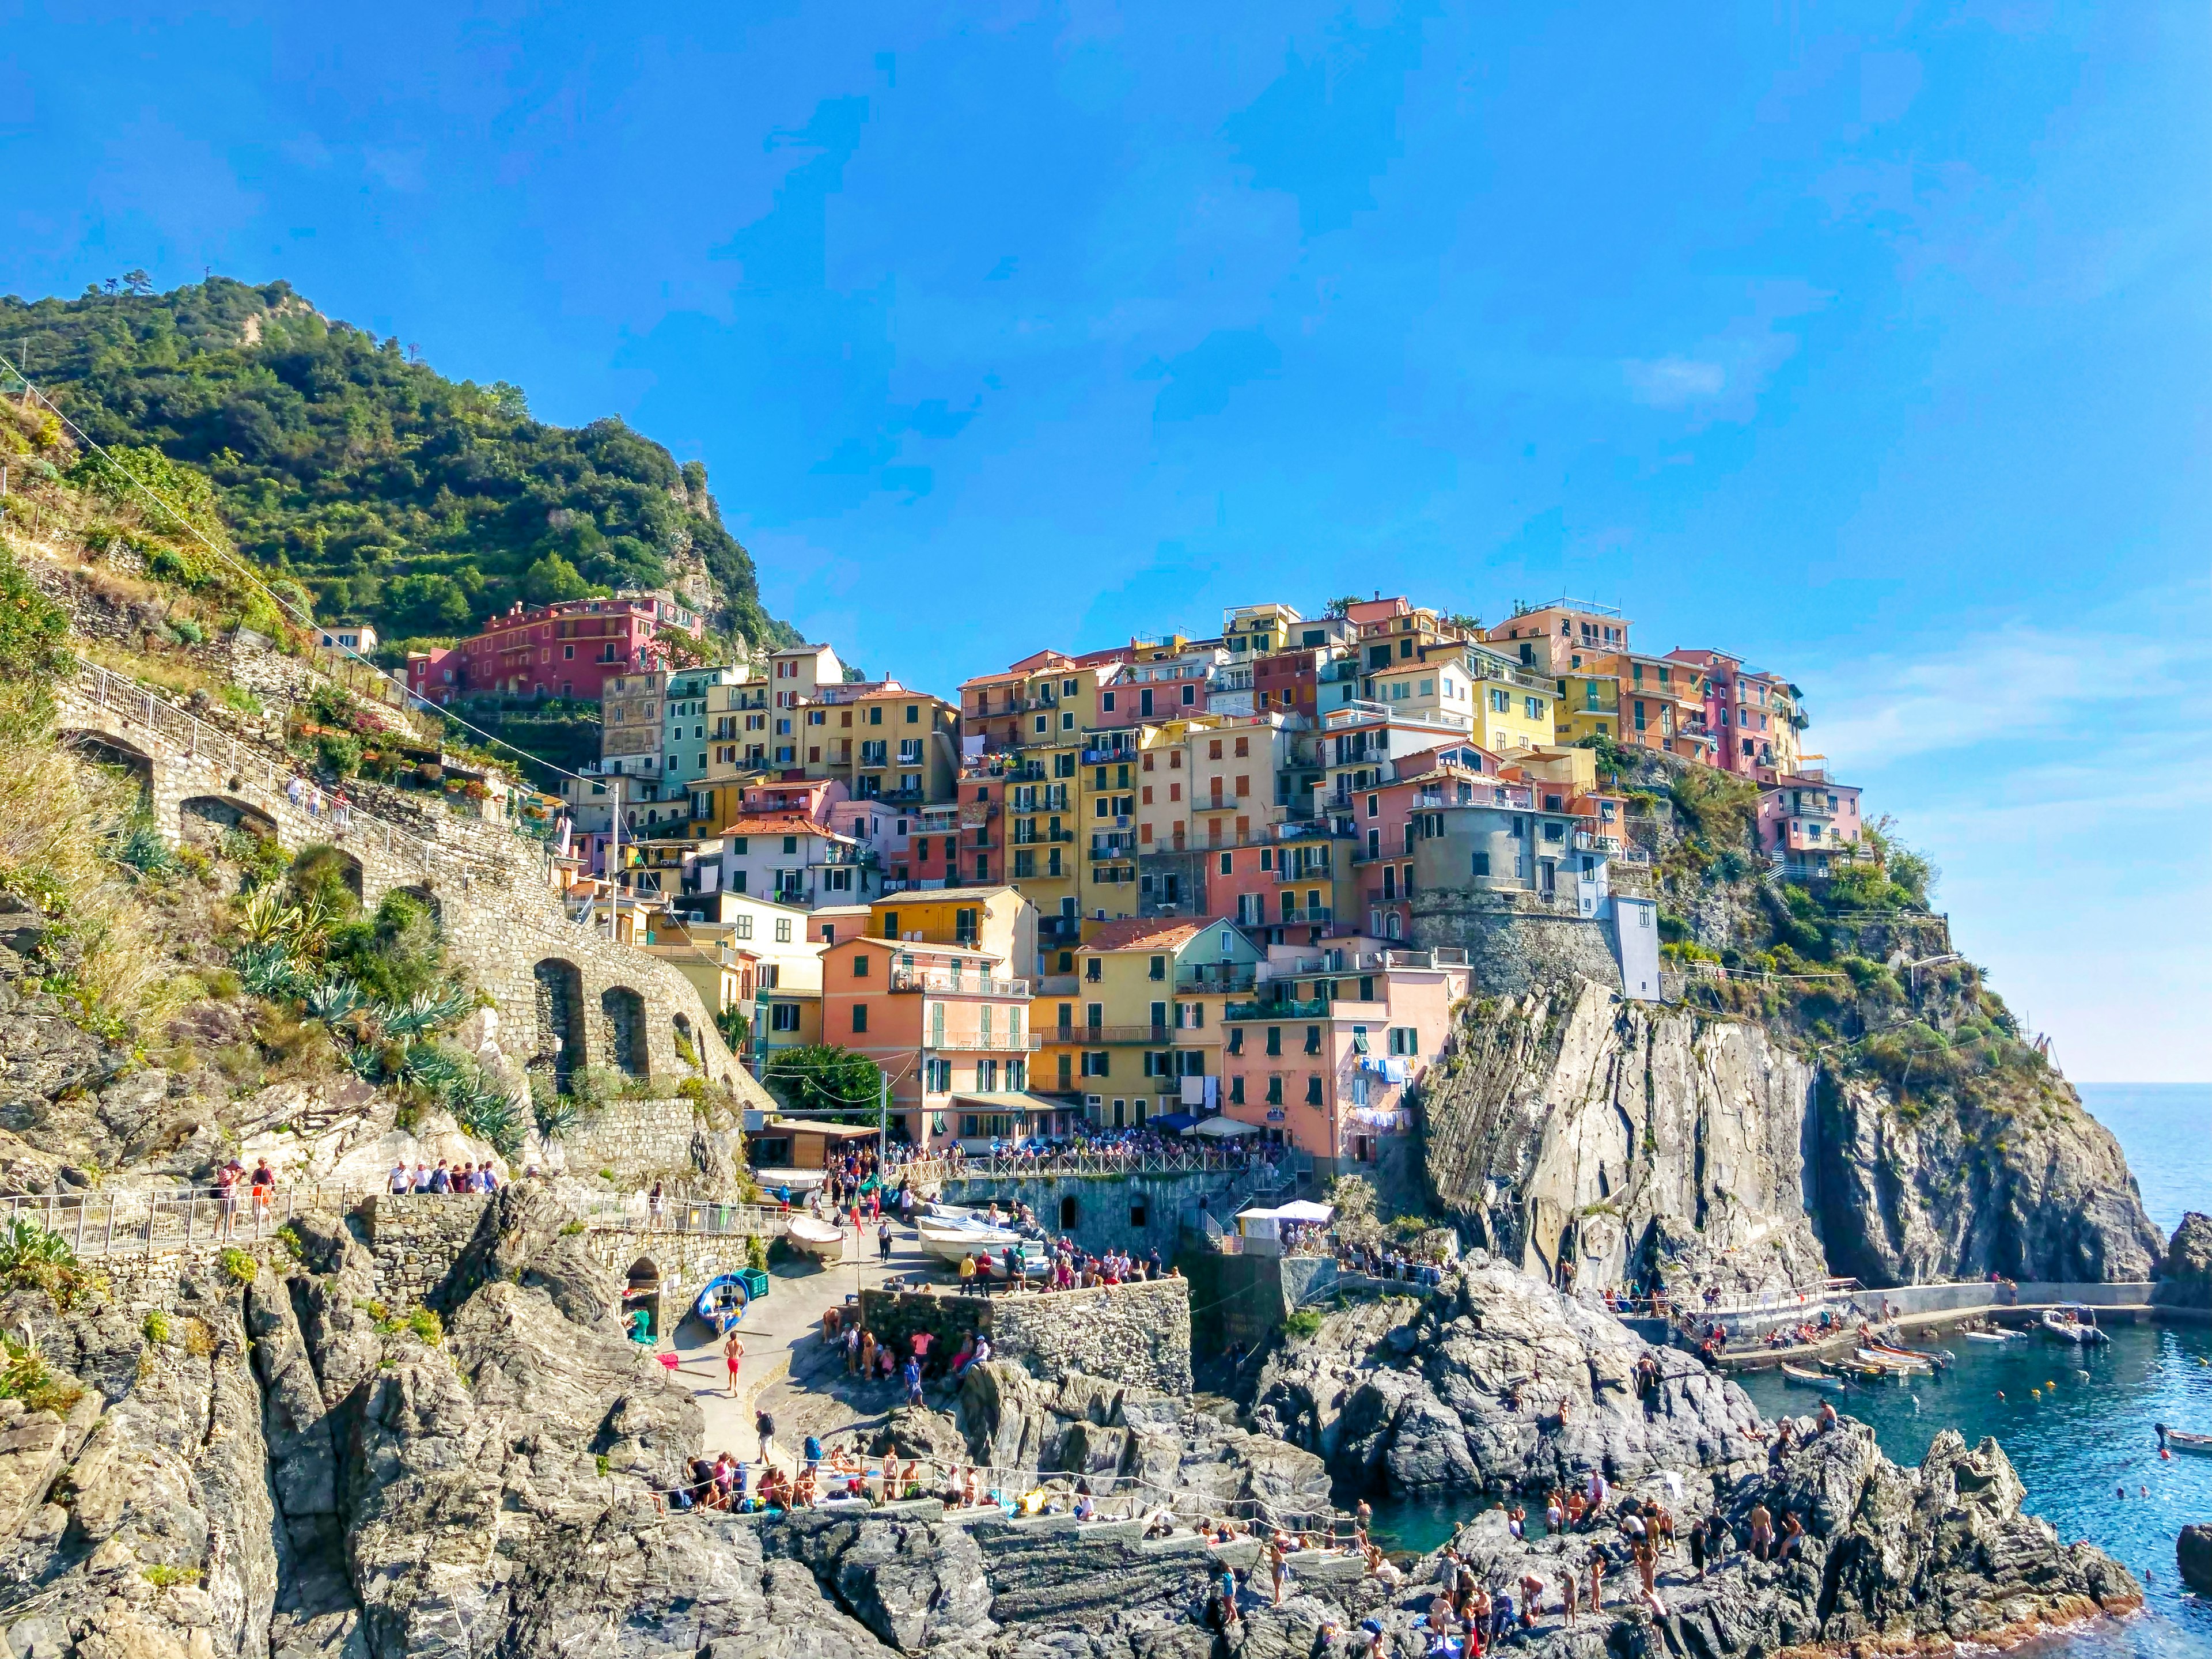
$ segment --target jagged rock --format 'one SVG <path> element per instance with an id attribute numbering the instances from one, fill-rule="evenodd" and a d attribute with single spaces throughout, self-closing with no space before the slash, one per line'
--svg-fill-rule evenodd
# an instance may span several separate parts
<path id="1" fill-rule="evenodd" d="M 620 1335 L 621 1279 L 589 1255 L 580 1235 L 569 1230 L 569 1217 L 551 1188 L 542 1181 L 526 1180 L 503 1187 L 485 1206 L 474 1238 L 456 1262 L 446 1295 L 448 1304 L 459 1304 L 481 1285 L 505 1279 L 544 1291 L 571 1322 L 612 1337 Z"/>
<path id="2" fill-rule="evenodd" d="M 865 1510 L 849 1516 L 833 1505 L 798 1515 L 779 1534 L 777 1544 L 803 1561 L 868 1628 L 903 1653 L 988 1637 L 996 1629 L 989 1616 L 993 1596 L 975 1539 L 962 1526 L 912 1523 L 867 1516 Z"/>
<path id="3" fill-rule="evenodd" d="M 1259 1377 L 1255 1414 L 1295 1443 L 1325 1456 L 1334 1475 L 1357 1490 L 1379 1486 L 1397 1492 L 1528 1490 L 1578 1479 L 1593 1468 L 1626 1483 L 1660 1470 L 1742 1473 L 1758 1466 L 1757 1413 L 1746 1395 L 1676 1350 L 1650 1348 L 1615 1319 L 1500 1262 L 1463 1265 L 1445 1295 L 1424 1304 L 1401 1298 L 1358 1304 L 1327 1316 L 1317 1334 L 1271 1355 Z M 1660 1386 L 1644 1400 L 1633 1392 L 1635 1367 L 1647 1355 L 1659 1369 Z"/>
<path id="4" fill-rule="evenodd" d="M 1818 1283 L 1832 1272 L 1882 1285 L 2002 1273 L 2020 1280 L 2136 1279 L 2149 1276 L 2160 1249 L 2117 1144 L 2055 1076 L 2017 1084 L 2018 1095 L 1902 1119 L 1882 1087 L 1860 1076 L 1820 1076 L 1814 1062 L 1764 1026 L 1682 1008 L 1627 1002 L 1594 981 L 1571 975 L 1472 1006 L 1455 1032 L 1455 1051 L 1425 1083 L 1426 1171 L 1434 1193 L 1480 1243 L 1547 1275 L 1571 1253 L 1588 1286 L 1629 1280 L 1653 1265 L 1676 1287 L 1717 1287 L 1729 1302 L 1759 1291 Z"/>
<path id="5" fill-rule="evenodd" d="M 933 1464 L 949 1465 L 966 1462 L 969 1455 L 967 1443 L 951 1417 L 924 1407 L 901 1406 L 891 1411 L 869 1445 L 869 1455 L 878 1457 L 892 1452 L 902 1459 L 921 1459 Z"/>
<path id="6" fill-rule="evenodd" d="M 2166 1248 L 2160 1298 L 2184 1307 L 2212 1308 L 2212 1216 L 2192 1211 L 2185 1213 Z"/>
<path id="7" fill-rule="evenodd" d="M 2183 1527 L 2177 1539 L 2177 1563 L 2181 1577 L 2191 1588 L 2200 1595 L 2212 1595 L 2212 1525 L 2191 1524 Z"/>

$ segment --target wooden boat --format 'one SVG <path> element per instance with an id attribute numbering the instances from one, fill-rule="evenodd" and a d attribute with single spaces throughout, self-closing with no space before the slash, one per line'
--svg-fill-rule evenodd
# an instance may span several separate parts
<path id="1" fill-rule="evenodd" d="M 1833 1394 L 1842 1394 L 1848 1391 L 1849 1384 L 1843 1377 L 1803 1369 L 1784 1362 L 1779 1366 L 1786 1384 Z"/>
<path id="2" fill-rule="evenodd" d="M 2166 1429 L 2164 1432 L 2163 1443 L 2171 1449 L 2212 1456 L 2212 1434 L 2199 1434 Z"/>
<path id="3" fill-rule="evenodd" d="M 1918 1358 L 1861 1346 L 1855 1352 L 1855 1357 L 1861 1364 L 1899 1374 L 1912 1374 L 1932 1373 L 1934 1367 L 1930 1363 Z"/>
<path id="4" fill-rule="evenodd" d="M 2080 1346 L 2094 1346 L 2108 1342 L 2110 1337 L 2095 1325 L 2094 1311 L 2086 1306 L 2074 1305 L 2047 1309 L 2041 1316 L 2041 1328 L 2046 1335 Z"/>
<path id="5" fill-rule="evenodd" d="M 744 1281 L 738 1275 L 722 1275 L 709 1281 L 695 1301 L 694 1314 L 720 1337 L 740 1320 L 750 1297 Z"/>
<path id="6" fill-rule="evenodd" d="M 1909 1360 L 1921 1360 L 1937 1370 L 1946 1369 L 1955 1361 L 1955 1357 L 1946 1351 L 1909 1348 L 1898 1345 L 1878 1341 L 1870 1345 L 1877 1353 Z"/>
<path id="7" fill-rule="evenodd" d="M 1903 1374 L 1876 1366 L 1863 1365 L 1854 1361 L 1821 1361 L 1820 1368 L 1823 1372 L 1854 1383 L 1867 1385 L 1899 1380 Z"/>
<path id="8" fill-rule="evenodd" d="M 922 1250 L 951 1264 L 981 1250 L 997 1258 L 1006 1248 L 1020 1244 L 1018 1236 L 1008 1231 L 983 1228 L 938 1228 L 925 1221 L 917 1224 L 917 1237 Z"/>
<path id="9" fill-rule="evenodd" d="M 807 1214 L 793 1214 L 787 1223 L 786 1237 L 793 1247 L 817 1258 L 832 1260 L 842 1259 L 845 1250 L 846 1235 L 841 1228 Z"/>

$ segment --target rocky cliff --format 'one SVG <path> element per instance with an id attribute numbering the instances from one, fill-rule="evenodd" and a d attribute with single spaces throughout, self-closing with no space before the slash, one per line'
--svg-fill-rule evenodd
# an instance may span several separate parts
<path id="1" fill-rule="evenodd" d="M 1632 1004 L 1589 979 L 1567 975 L 1468 1007 L 1425 1095 L 1425 1166 L 1435 1197 L 1476 1240 L 1533 1271 L 1548 1273 L 1571 1258 L 1586 1285 L 1641 1280 L 1654 1267 L 1676 1285 L 1716 1285 L 1725 1297 L 1843 1274 L 1880 1285 L 2000 1273 L 2020 1280 L 2138 1279 L 2150 1276 L 2161 1252 L 2117 1143 L 2059 1081 L 1902 1101 L 1881 1079 L 1850 1069 L 1781 1024 L 1691 1005 Z"/>

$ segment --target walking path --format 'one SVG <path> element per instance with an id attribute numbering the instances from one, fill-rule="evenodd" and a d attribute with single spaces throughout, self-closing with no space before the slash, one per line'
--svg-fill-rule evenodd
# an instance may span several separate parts
<path id="1" fill-rule="evenodd" d="M 775 1461 L 791 1469 L 805 1434 L 852 1426 L 869 1415 L 820 1385 L 805 1390 L 805 1422 L 787 1407 L 794 1391 L 776 1388 L 796 1370 L 811 1376 L 828 1365 L 842 1379 L 843 1362 L 819 1342 L 823 1311 L 864 1289 L 880 1288 L 888 1279 L 941 1267 L 941 1262 L 921 1250 L 912 1228 L 896 1226 L 890 1263 L 880 1263 L 873 1231 L 856 1237 L 848 1231 L 845 1258 L 836 1263 L 817 1263 L 811 1258 L 787 1261 L 770 1269 L 771 1291 L 749 1304 L 737 1328 L 745 1349 L 734 1397 L 728 1391 L 721 1341 L 687 1316 L 662 1349 L 678 1355 L 680 1367 L 673 1375 L 690 1387 L 706 1417 L 704 1443 L 709 1453 L 728 1450 L 744 1461 L 758 1461 L 754 1426 L 756 1403 L 765 1396 L 777 1423 Z M 894 1382 L 872 1385 L 894 1404 L 903 1397 Z"/>

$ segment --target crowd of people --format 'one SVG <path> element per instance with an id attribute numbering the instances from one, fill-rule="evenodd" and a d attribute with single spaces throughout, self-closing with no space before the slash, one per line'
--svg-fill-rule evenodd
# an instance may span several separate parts
<path id="1" fill-rule="evenodd" d="M 434 1168 L 419 1160 L 411 1167 L 403 1159 L 395 1164 L 388 1177 L 388 1191 L 394 1195 L 411 1194 L 488 1194 L 499 1190 L 500 1181 L 489 1161 L 480 1164 L 465 1161 L 455 1165 L 441 1158 Z"/>

